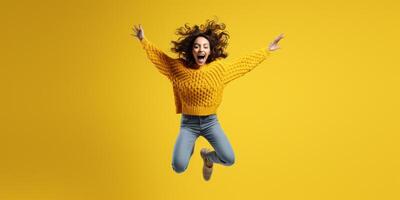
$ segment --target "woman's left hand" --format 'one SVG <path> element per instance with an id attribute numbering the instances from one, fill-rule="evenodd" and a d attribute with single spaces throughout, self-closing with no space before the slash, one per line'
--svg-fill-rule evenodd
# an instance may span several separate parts
<path id="1" fill-rule="evenodd" d="M 270 44 L 268 48 L 269 51 L 274 51 L 280 48 L 278 45 L 278 42 L 283 38 L 283 34 L 281 34 L 271 43 Z"/>

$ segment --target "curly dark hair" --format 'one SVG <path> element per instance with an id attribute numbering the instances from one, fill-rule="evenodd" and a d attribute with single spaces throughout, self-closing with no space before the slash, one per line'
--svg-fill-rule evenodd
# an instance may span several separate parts
<path id="1" fill-rule="evenodd" d="M 224 23 L 218 23 L 214 20 L 207 20 L 205 24 L 197 25 L 190 27 L 187 23 L 182 27 L 181 27 L 176 30 L 176 35 L 180 36 L 177 41 L 171 41 L 173 45 L 171 51 L 178 54 L 178 56 L 184 63 L 187 67 L 194 68 L 196 67 L 196 63 L 192 53 L 193 44 L 197 37 L 201 36 L 206 38 L 210 44 L 210 54 L 206 62 L 209 63 L 219 58 L 226 58 L 228 55 L 226 51 L 225 51 L 228 44 L 229 35 L 225 29 L 226 27 Z"/>

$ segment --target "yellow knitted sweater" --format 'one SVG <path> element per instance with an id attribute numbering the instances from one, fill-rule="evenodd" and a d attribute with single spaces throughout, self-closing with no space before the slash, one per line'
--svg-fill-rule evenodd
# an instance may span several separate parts
<path id="1" fill-rule="evenodd" d="M 173 88 L 176 110 L 177 114 L 182 113 L 190 115 L 197 115 L 201 116 L 215 114 L 222 100 L 224 87 L 231 81 L 241 76 L 250 71 L 265 59 L 271 53 L 265 48 L 259 49 L 247 55 L 232 61 L 228 63 L 221 59 L 218 59 L 210 63 L 203 65 L 198 69 L 189 68 L 184 65 L 181 59 L 172 58 L 164 53 L 145 38 L 144 37 L 141 41 L 142 46 L 151 62 L 155 65 L 159 72 L 168 77 L 172 84 Z"/>

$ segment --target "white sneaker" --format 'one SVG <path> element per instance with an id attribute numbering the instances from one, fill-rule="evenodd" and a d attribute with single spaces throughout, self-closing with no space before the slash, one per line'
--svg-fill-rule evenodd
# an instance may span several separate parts
<path id="1" fill-rule="evenodd" d="M 202 148 L 200 152 L 201 156 L 203 160 L 203 177 L 206 181 L 210 180 L 212 174 L 213 168 L 213 162 L 206 158 L 206 154 L 212 151 L 205 148 Z"/>

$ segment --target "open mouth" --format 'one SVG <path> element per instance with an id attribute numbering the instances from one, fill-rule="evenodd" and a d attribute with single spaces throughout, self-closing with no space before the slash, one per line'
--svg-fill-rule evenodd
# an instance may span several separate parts
<path id="1" fill-rule="evenodd" d="M 205 57 L 207 56 L 203 55 L 198 55 L 197 58 L 199 62 L 205 62 Z"/>

